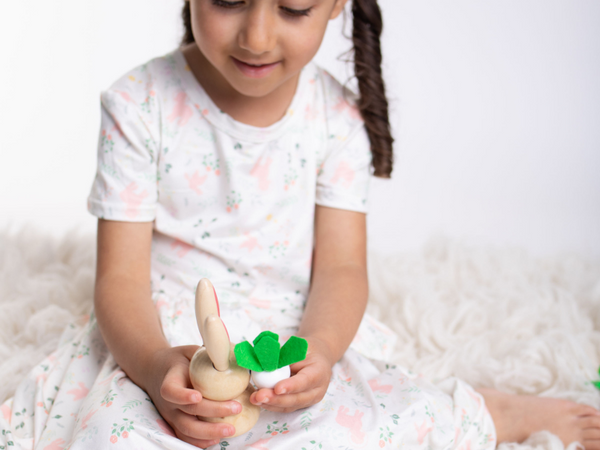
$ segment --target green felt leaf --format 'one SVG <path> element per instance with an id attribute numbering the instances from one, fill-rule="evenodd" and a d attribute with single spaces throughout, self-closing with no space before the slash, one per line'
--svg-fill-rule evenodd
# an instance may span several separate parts
<path id="1" fill-rule="evenodd" d="M 592 383 L 596 388 L 600 389 L 600 381 L 593 381 Z"/>
<path id="2" fill-rule="evenodd" d="M 276 333 L 269 331 L 263 331 L 255 338 L 253 342 L 254 346 L 256 346 L 260 341 L 262 339 L 265 337 L 270 337 L 276 341 L 277 342 L 279 341 L 279 337 Z"/>
<path id="3" fill-rule="evenodd" d="M 280 346 L 279 341 L 268 335 L 261 338 L 255 345 L 254 350 L 259 361 L 264 371 L 273 371 L 277 369 L 278 365 L 280 350 Z"/>
<path id="4" fill-rule="evenodd" d="M 247 369 L 254 371 L 264 371 L 258 359 L 254 349 L 248 341 L 243 342 L 239 343 L 234 347 L 234 352 L 236 359 L 238 365 Z"/>
<path id="5" fill-rule="evenodd" d="M 280 352 L 278 364 L 278 368 L 280 368 L 304 360 L 306 357 L 308 345 L 307 341 L 305 339 L 293 336 L 288 339 L 288 340 L 282 347 Z"/>

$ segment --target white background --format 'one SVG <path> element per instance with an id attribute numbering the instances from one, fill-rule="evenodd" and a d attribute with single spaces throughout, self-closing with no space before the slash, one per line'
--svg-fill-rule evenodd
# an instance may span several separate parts
<path id="1" fill-rule="evenodd" d="M 600 2 L 596 0 L 452 0 L 380 0 L 385 22 L 383 41 L 384 71 L 390 101 L 397 158 L 392 181 L 373 180 L 369 221 L 369 247 L 385 253 L 417 248 L 433 235 L 442 234 L 479 245 L 518 246 L 538 255 L 572 252 L 600 259 Z M 85 211 L 86 199 L 95 171 L 95 155 L 99 124 L 99 92 L 130 68 L 175 48 L 182 32 L 179 16 L 182 0 L 55 0 L 2 1 L 0 12 L 0 227 L 15 231 L 29 222 L 60 236 L 72 230 L 95 231 L 95 219 Z M 335 58 L 351 45 L 341 34 L 342 20 L 332 21 L 317 61 L 343 80 L 349 70 Z"/>

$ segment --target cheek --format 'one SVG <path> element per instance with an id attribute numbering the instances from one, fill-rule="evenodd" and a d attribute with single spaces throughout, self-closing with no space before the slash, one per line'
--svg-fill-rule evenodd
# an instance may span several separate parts
<path id="1" fill-rule="evenodd" d="M 220 18 L 209 11 L 204 11 L 200 6 L 196 10 L 192 9 L 192 29 L 195 41 L 202 52 L 210 59 L 209 54 L 216 58 L 223 49 L 227 48 L 233 39 L 231 35 L 233 31 L 231 25 L 228 21 L 218 20 Z"/>
<path id="2" fill-rule="evenodd" d="M 286 56 L 294 58 L 299 64 L 304 65 L 308 63 L 316 54 L 322 42 L 322 30 L 310 30 L 291 34 L 287 36 L 284 43 L 285 47 Z"/>

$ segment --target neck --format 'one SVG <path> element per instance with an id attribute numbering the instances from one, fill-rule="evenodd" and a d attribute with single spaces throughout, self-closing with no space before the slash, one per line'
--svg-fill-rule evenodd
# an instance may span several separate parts
<path id="1" fill-rule="evenodd" d="M 299 74 L 287 81 L 265 96 L 253 97 L 242 94 L 234 89 L 218 71 L 205 57 L 194 43 L 182 48 L 183 54 L 194 76 L 218 108 L 239 122 L 258 127 L 267 127 L 282 119 L 286 113 L 293 99 L 298 84 Z"/>

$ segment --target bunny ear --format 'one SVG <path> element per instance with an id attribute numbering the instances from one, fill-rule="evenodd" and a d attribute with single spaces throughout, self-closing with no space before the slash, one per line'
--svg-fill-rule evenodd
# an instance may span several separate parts
<path id="1" fill-rule="evenodd" d="M 279 356 L 278 367 L 279 368 L 296 363 L 305 359 L 307 352 L 308 344 L 306 340 L 295 336 L 291 336 L 281 349 Z"/>
<path id="2" fill-rule="evenodd" d="M 198 284 L 195 297 L 195 310 L 198 327 L 204 342 L 205 338 L 205 334 L 204 325 L 208 316 L 211 315 L 220 316 L 218 301 L 214 287 L 210 281 L 206 278 L 202 278 Z M 226 327 L 224 331 L 228 334 Z"/>
<path id="3" fill-rule="evenodd" d="M 218 316 L 211 314 L 206 319 L 204 325 L 204 342 L 208 355 L 216 370 L 222 372 L 229 369 L 229 364 L 230 344 L 228 335 L 222 320 Z"/>

